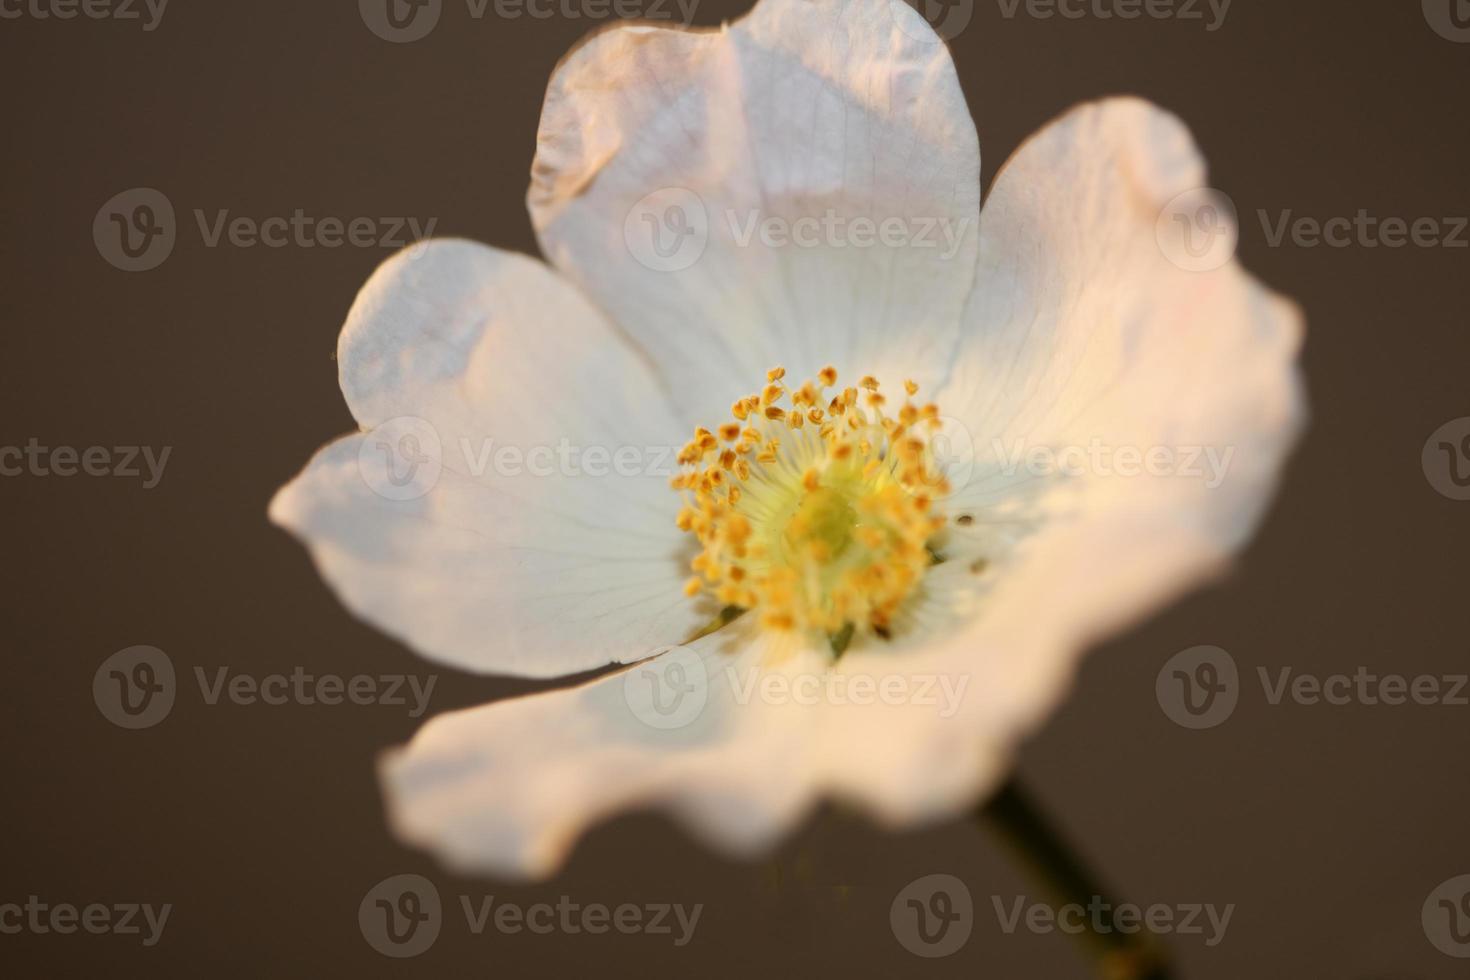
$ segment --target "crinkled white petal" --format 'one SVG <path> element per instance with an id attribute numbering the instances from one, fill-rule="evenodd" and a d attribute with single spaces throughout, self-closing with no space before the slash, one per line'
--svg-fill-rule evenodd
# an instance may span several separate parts
<path id="1" fill-rule="evenodd" d="M 677 401 L 694 420 L 718 420 L 735 397 L 755 389 L 770 366 L 782 363 L 792 378 L 805 379 L 830 362 L 847 378 L 874 373 L 893 385 L 910 375 L 932 389 L 944 378 L 975 262 L 980 162 L 976 133 L 946 48 L 920 17 L 899 0 L 762 0 L 747 17 L 715 33 L 624 26 L 598 34 L 566 57 L 551 80 L 543 112 L 528 204 L 545 253 L 634 336 L 666 375 Z"/>
<path id="2" fill-rule="evenodd" d="M 556 869 L 588 826 L 617 811 L 660 804 L 702 838 L 733 853 L 748 854 L 769 845 L 810 807 L 816 787 L 812 779 L 818 745 L 813 735 L 821 716 L 803 704 L 760 697 L 744 687 L 748 676 L 789 676 L 821 670 L 822 657 L 798 651 L 774 652 L 770 638 L 754 635 L 744 620 L 682 648 L 578 686 L 442 715 L 427 723 L 408 745 L 385 756 L 381 768 L 391 825 L 404 840 L 432 849 L 452 867 L 513 877 L 545 875 Z"/>
<path id="3" fill-rule="evenodd" d="M 664 645 L 680 642 L 709 620 L 715 610 L 682 596 L 687 546 L 673 523 L 672 450 L 684 437 L 651 370 L 574 288 L 536 260 L 467 242 L 444 240 L 417 246 L 387 261 L 362 289 L 343 330 L 338 351 L 343 392 L 364 431 L 327 446 L 272 502 L 270 517 L 308 543 L 324 577 L 353 611 L 432 659 L 476 671 L 545 678 L 637 659 Z"/>
<path id="4" fill-rule="evenodd" d="M 1234 260 L 1210 271 L 1189 271 L 1172 261 L 1156 234 L 1156 222 L 1176 196 L 1206 184 L 1205 163 L 1180 120 L 1138 99 L 1114 99 L 1077 107 L 1026 143 L 998 176 L 984 211 L 979 272 L 952 387 L 941 398 L 946 411 L 963 419 L 976 451 L 955 464 L 968 476 L 948 502 L 956 564 L 989 558 L 979 578 L 990 586 L 975 623 L 931 654 L 942 662 L 980 664 L 996 687 L 985 726 L 999 734 L 1031 727 L 1050 709 L 1070 682 L 1074 660 L 1086 645 L 1219 573 L 1255 528 L 1304 421 L 1304 396 L 1296 360 L 1303 330 L 1299 310 L 1246 274 Z"/>

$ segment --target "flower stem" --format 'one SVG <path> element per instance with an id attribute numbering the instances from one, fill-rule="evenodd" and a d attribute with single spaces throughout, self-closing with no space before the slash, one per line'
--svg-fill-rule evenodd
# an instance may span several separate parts
<path id="1" fill-rule="evenodd" d="M 988 823 L 1005 841 L 1051 899 L 1059 904 L 1076 904 L 1087 910 L 1086 929 L 1080 936 L 1088 946 L 1100 976 L 1109 980 L 1169 980 L 1172 976 L 1160 945 L 1145 932 L 1120 932 L 1112 914 L 1118 903 L 1110 900 L 1086 865 L 1035 805 L 1014 776 L 976 813 L 977 819 Z"/>

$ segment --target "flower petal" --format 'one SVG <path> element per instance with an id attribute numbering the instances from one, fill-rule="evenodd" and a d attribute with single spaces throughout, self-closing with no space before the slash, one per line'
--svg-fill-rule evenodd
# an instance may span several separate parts
<path id="1" fill-rule="evenodd" d="M 952 437 L 956 492 L 944 502 L 951 521 L 944 562 L 930 571 L 899 627 L 908 640 L 892 647 L 857 646 L 838 663 L 839 673 L 911 695 L 898 703 L 822 711 L 822 785 L 895 825 L 946 817 L 968 808 L 1002 774 L 1016 743 L 1044 719 L 1070 686 L 1077 658 L 1088 646 L 1218 572 L 1254 529 L 1304 421 L 1303 394 L 1295 361 L 1301 337 L 1300 313 L 1231 263 L 1193 272 L 1174 264 L 1156 236 L 1156 223 L 1176 196 L 1204 183 L 1204 165 L 1187 132 L 1175 118 L 1136 99 L 1081 106 L 1026 143 L 999 176 L 983 213 L 980 268 L 953 383 L 939 401 L 964 424 Z M 1116 458 L 1072 472 L 1034 474 L 1024 464 L 1031 449 L 1057 453 L 1093 447 L 1176 450 L 1172 472 L 1120 475 Z M 1182 454 L 1200 448 L 1199 476 L 1183 471 Z"/>
<path id="2" fill-rule="evenodd" d="M 946 47 L 902 0 L 761 0 L 749 16 L 715 33 L 624 27 L 600 33 L 568 56 L 551 79 L 543 112 L 528 204 L 546 256 L 590 293 L 662 368 L 681 407 L 697 419 L 717 418 L 777 363 L 802 380 L 830 362 L 847 378 L 886 371 L 893 386 L 908 373 L 935 387 L 945 375 L 976 254 L 980 162 L 977 138 Z M 764 243 L 759 225 L 767 221 L 790 241 Z"/>
<path id="3" fill-rule="evenodd" d="M 810 734 L 821 715 L 798 703 L 772 703 L 741 684 L 760 673 L 760 663 L 778 660 L 768 672 L 784 675 L 820 669 L 822 657 L 787 650 L 777 659 L 767 638 L 756 637 L 745 619 L 683 648 L 579 686 L 449 713 L 429 721 L 407 746 L 387 754 L 381 766 L 391 825 L 405 841 L 430 848 L 455 869 L 513 877 L 546 875 L 560 865 L 579 835 L 590 825 L 613 812 L 642 805 L 663 804 L 711 845 L 747 854 L 768 845 L 807 810 L 813 793 Z"/>
<path id="4" fill-rule="evenodd" d="M 946 409 L 964 420 L 975 445 L 971 458 L 958 460 L 969 476 L 948 502 L 951 518 L 968 514 L 970 526 L 954 526 L 953 560 L 990 559 L 981 573 L 994 583 L 974 624 L 933 656 L 984 665 L 1000 713 L 984 723 L 995 731 L 1032 727 L 1061 696 L 1081 649 L 1218 573 L 1254 530 L 1304 423 L 1304 395 L 1296 361 L 1303 327 L 1297 307 L 1262 287 L 1233 261 L 1193 272 L 1156 229 L 1177 196 L 1203 186 L 1205 166 L 1186 128 L 1173 116 L 1137 99 L 1112 99 L 1076 108 L 1027 142 L 998 176 L 982 217 L 980 269 Z"/>
<path id="5" fill-rule="evenodd" d="M 652 372 L 575 289 L 535 260 L 463 241 L 436 241 L 414 247 L 386 262 L 363 287 L 338 344 L 342 389 L 365 432 L 328 445 L 272 503 L 270 517 L 308 543 L 324 576 L 352 611 L 433 659 L 471 670 L 544 678 L 637 659 L 693 633 L 714 611 L 682 595 L 686 546 L 673 522 L 678 500 L 667 487 L 678 430 Z"/>

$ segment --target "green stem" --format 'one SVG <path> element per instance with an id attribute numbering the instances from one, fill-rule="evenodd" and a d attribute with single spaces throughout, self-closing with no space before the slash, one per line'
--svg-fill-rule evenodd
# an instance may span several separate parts
<path id="1" fill-rule="evenodd" d="M 1081 936 L 1087 943 L 1100 975 L 1108 980 L 1169 980 L 1172 976 L 1160 946 L 1148 933 L 1119 931 L 1112 915 L 1117 905 L 1053 825 L 1040 813 L 1014 775 L 976 815 L 989 824 L 1006 842 L 1052 900 L 1060 904 L 1076 904 L 1086 909 L 1101 906 L 1096 915 L 1086 915 L 1087 930 Z"/>

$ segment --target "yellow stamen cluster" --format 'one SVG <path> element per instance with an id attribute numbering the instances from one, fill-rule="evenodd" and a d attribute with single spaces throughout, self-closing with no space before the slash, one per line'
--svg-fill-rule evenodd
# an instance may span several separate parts
<path id="1" fill-rule="evenodd" d="M 856 387 L 836 389 L 837 373 L 830 365 L 795 390 L 784 385 L 785 369 L 773 367 L 761 392 L 737 400 L 730 409 L 733 420 L 711 429 L 698 428 L 677 459 L 684 469 L 671 483 L 686 498 L 676 522 L 702 545 L 684 591 L 691 597 L 707 593 L 723 605 L 758 611 L 764 626 L 781 630 L 815 630 L 834 636 L 850 626 L 883 634 L 933 558 L 927 543 L 945 525 L 932 501 L 949 493 L 924 434 L 940 427 L 938 406 L 913 404 L 918 385 L 905 382 L 906 399 L 895 415 L 887 415 L 878 380 L 864 376 Z"/>

